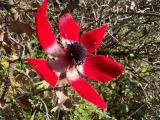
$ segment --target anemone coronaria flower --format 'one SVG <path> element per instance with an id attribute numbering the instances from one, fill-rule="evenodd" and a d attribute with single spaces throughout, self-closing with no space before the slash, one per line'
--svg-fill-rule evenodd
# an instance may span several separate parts
<path id="1" fill-rule="evenodd" d="M 35 17 L 36 29 L 38 40 L 40 44 L 47 54 L 52 56 L 56 59 L 47 61 L 33 58 L 27 58 L 28 63 L 32 66 L 41 77 L 49 83 L 51 87 L 55 87 L 56 84 L 59 79 L 60 73 L 66 73 L 66 78 L 74 90 L 81 96 L 93 104 L 103 109 L 107 108 L 106 104 L 102 98 L 97 92 L 96 90 L 91 87 L 88 83 L 79 73 L 80 73 L 92 80 L 97 81 L 104 82 L 108 82 L 112 80 L 121 74 L 123 70 L 122 66 L 114 60 L 107 56 L 99 55 L 91 55 L 97 49 L 101 42 L 103 38 L 108 27 L 107 24 L 103 25 L 100 27 L 92 30 L 83 34 L 79 38 L 80 31 L 80 27 L 74 20 L 71 14 L 67 13 L 60 17 L 58 24 L 59 29 L 60 33 L 61 44 L 58 43 L 53 32 L 48 20 L 46 16 L 47 6 L 47 0 L 44 0 L 41 6 L 37 12 Z"/>

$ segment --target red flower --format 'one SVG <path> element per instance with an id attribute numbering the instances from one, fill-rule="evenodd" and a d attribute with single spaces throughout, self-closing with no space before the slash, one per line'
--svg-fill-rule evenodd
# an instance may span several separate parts
<path id="1" fill-rule="evenodd" d="M 28 58 L 26 59 L 43 79 L 44 79 L 49 83 L 51 87 L 55 86 L 59 78 L 60 73 L 66 72 L 66 78 L 73 88 L 76 91 L 84 98 L 95 105 L 103 109 L 107 108 L 105 103 L 96 91 L 96 90 L 91 87 L 84 79 L 80 77 L 79 72 L 83 74 L 89 78 L 98 81 L 107 82 L 112 80 L 121 74 L 123 70 L 122 66 L 115 61 L 110 58 L 106 56 L 101 55 L 97 55 L 91 56 L 90 54 L 96 50 L 100 44 L 103 38 L 108 26 L 104 25 L 99 28 L 90 31 L 84 34 L 79 38 L 80 26 L 77 24 L 69 13 L 64 15 L 60 18 L 58 26 L 60 31 L 62 45 L 59 45 L 56 40 L 55 36 L 52 32 L 52 30 L 46 16 L 47 4 L 47 0 L 44 0 L 41 7 L 36 14 L 36 18 L 35 18 L 37 34 L 39 42 L 49 55 L 55 56 L 55 60 L 50 61 L 40 60 L 33 58 Z"/>

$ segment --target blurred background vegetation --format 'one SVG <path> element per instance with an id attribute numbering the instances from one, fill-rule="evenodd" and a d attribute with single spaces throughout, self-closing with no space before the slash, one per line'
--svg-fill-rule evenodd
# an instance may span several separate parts
<path id="1" fill-rule="evenodd" d="M 73 15 L 75 20 L 81 25 L 81 34 L 92 29 L 100 26 L 105 23 L 109 23 L 109 28 L 101 45 L 95 54 L 101 54 L 108 55 L 118 61 L 124 66 L 125 70 L 121 76 L 115 80 L 109 83 L 90 82 L 105 100 L 108 105 L 108 111 L 103 111 L 89 103 L 76 94 L 64 80 L 61 80 L 54 90 L 50 88 L 47 83 L 43 81 L 23 59 L 27 57 L 32 57 L 44 59 L 48 59 L 44 51 L 39 45 L 35 33 L 34 16 L 41 3 L 41 0 L 0 0 L 0 120 L 81 120 L 160 120 L 160 4 L 159 0 L 49 0 L 48 11 L 48 17 L 58 39 L 59 37 L 59 33 L 57 23 L 60 16 L 69 11 Z"/>

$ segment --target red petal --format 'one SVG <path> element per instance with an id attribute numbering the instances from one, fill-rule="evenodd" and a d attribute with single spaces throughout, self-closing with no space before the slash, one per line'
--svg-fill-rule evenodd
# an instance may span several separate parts
<path id="1" fill-rule="evenodd" d="M 52 29 L 48 21 L 46 16 L 47 6 L 47 0 L 44 0 L 44 1 L 36 14 L 35 20 L 36 26 L 36 30 L 39 42 L 43 48 L 47 51 L 49 47 L 53 46 L 54 43 L 55 45 L 56 41 L 55 36 L 52 31 Z"/>
<path id="2" fill-rule="evenodd" d="M 67 58 L 57 58 L 56 60 L 52 60 L 48 61 L 48 63 L 52 70 L 58 73 L 62 73 L 66 71 L 69 64 L 70 64 L 70 60 L 69 62 Z"/>
<path id="3" fill-rule="evenodd" d="M 54 42 L 56 43 L 46 49 L 47 53 L 51 55 L 51 56 L 58 57 L 64 57 L 66 55 L 66 51 L 56 42 Z"/>
<path id="4" fill-rule="evenodd" d="M 41 77 L 49 83 L 51 87 L 54 87 L 56 84 L 58 80 L 58 77 L 55 72 L 52 71 L 48 65 L 48 62 L 44 60 L 40 60 L 32 58 L 28 58 L 26 59 L 31 66 L 32 64 L 32 66 Z"/>
<path id="5" fill-rule="evenodd" d="M 107 25 L 104 25 L 99 28 L 95 29 L 94 29 L 82 35 L 79 40 L 86 48 L 87 50 L 87 54 L 86 52 L 87 55 L 91 53 L 97 49 L 101 42 L 103 38 L 108 27 Z"/>
<path id="6" fill-rule="evenodd" d="M 72 69 L 74 70 L 69 70 L 67 73 L 67 78 L 69 82 L 75 91 L 77 91 L 81 97 L 82 95 L 82 97 L 87 100 L 93 104 L 103 109 L 106 109 L 107 108 L 105 103 L 101 96 L 97 93 L 97 91 L 90 86 L 84 79 L 80 78 L 76 69 Z"/>
<path id="7" fill-rule="evenodd" d="M 58 23 L 59 27 L 59 28 L 62 39 L 66 39 L 70 41 L 77 41 L 79 36 L 80 31 L 80 27 L 74 20 L 71 15 L 72 14 L 66 13 L 68 14 L 64 14 L 64 15 L 60 17 L 59 24 Z"/>
<path id="8" fill-rule="evenodd" d="M 84 60 L 83 69 L 83 74 L 87 76 L 87 77 L 97 81 L 100 81 L 107 82 L 112 80 L 121 74 L 123 70 L 122 66 L 115 61 L 110 58 L 106 56 L 100 55 L 95 55 L 97 56 L 93 56 L 86 58 L 85 62 Z"/>

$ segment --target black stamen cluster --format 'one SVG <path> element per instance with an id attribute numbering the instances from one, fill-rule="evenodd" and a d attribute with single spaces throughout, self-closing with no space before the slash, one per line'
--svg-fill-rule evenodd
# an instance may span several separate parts
<path id="1" fill-rule="evenodd" d="M 78 42 L 76 42 L 72 44 L 68 44 L 67 49 L 67 54 L 70 60 L 71 59 L 75 64 L 79 65 L 82 64 L 85 57 L 86 50 L 84 46 L 80 43 Z"/>

